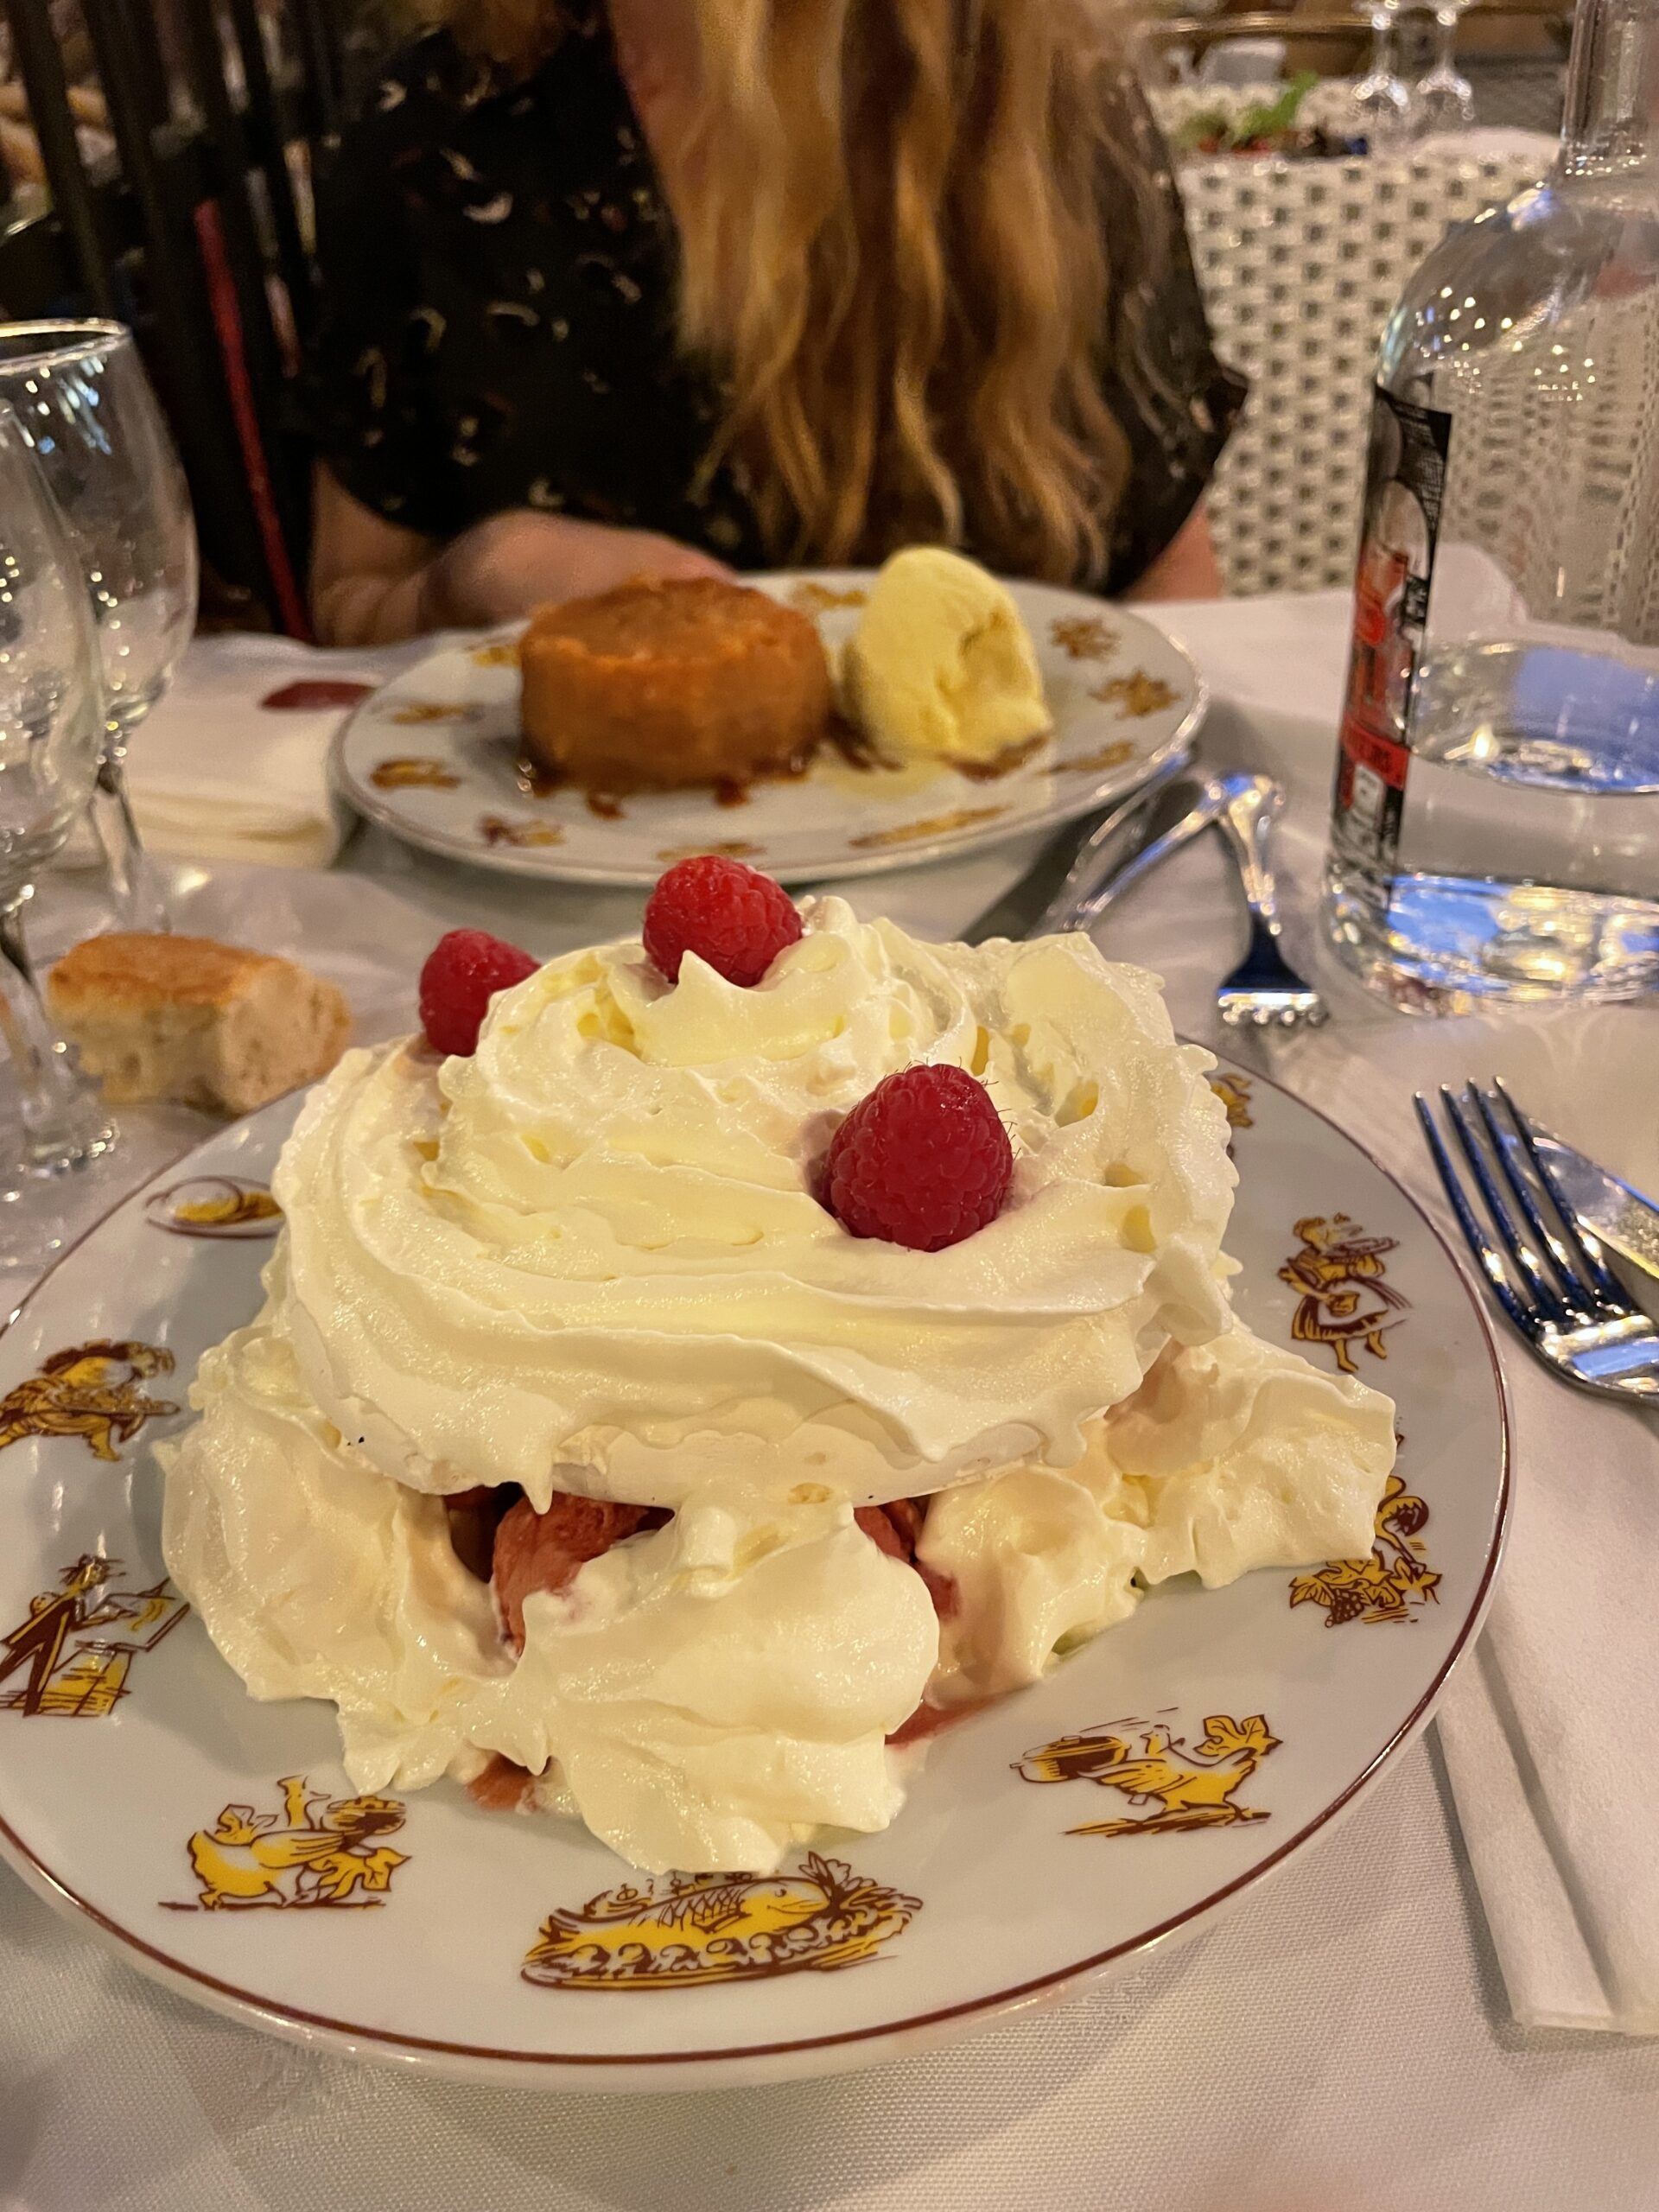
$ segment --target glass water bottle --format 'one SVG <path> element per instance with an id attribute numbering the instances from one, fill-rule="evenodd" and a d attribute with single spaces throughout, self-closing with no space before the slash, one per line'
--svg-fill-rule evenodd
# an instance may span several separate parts
<path id="1" fill-rule="evenodd" d="M 1451 231 L 1418 270 L 1387 327 L 1376 371 L 1350 671 L 1342 722 L 1325 887 L 1326 929 L 1341 957 L 1368 982 L 1410 1010 L 1460 1012 L 1484 1001 L 1627 997 L 1659 985 L 1659 0 L 1579 0 L 1560 155 L 1546 182 Z"/>

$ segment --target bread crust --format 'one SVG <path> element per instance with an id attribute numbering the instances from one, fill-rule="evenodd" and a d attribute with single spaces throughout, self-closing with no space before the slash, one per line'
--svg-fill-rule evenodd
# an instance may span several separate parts
<path id="1" fill-rule="evenodd" d="M 87 939 L 63 957 L 48 976 L 46 995 L 52 1014 L 112 1104 L 133 1104 L 168 1100 L 226 1115 L 241 1115 L 331 1071 L 349 1042 L 352 1024 L 348 1003 L 337 987 L 289 960 L 201 938 L 119 933 Z"/>

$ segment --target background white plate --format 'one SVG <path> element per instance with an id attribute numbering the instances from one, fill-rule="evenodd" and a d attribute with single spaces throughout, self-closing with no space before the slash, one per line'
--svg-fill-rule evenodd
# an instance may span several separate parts
<path id="1" fill-rule="evenodd" d="M 742 805 L 724 807 L 709 790 L 631 796 L 613 819 L 594 813 L 580 791 L 535 797 L 519 775 L 519 678 L 510 637 L 439 651 L 398 676 L 358 709 L 334 741 L 334 778 L 349 804 L 408 842 L 496 870 L 549 879 L 623 885 L 652 885 L 671 861 L 692 851 L 726 850 L 788 883 L 877 873 L 938 859 L 1076 817 L 1130 788 L 1190 741 L 1205 704 L 1203 683 L 1187 655 L 1149 623 L 1118 607 L 1057 588 L 1017 582 L 1010 587 L 1035 641 L 1055 728 L 1052 735 L 1007 775 L 981 782 L 944 767 L 856 772 L 827 747 L 801 779 L 752 785 Z M 813 614 L 830 645 L 849 637 L 873 572 L 848 570 L 754 577 L 759 588 Z"/>
<path id="2" fill-rule="evenodd" d="M 245 1823 L 278 1857 L 275 1895 L 302 1891 L 303 1854 L 328 1847 L 327 1803 L 347 1798 L 331 1710 L 315 1703 L 257 1705 L 166 1591 L 158 1544 L 160 1480 L 149 1446 L 185 1417 L 140 1406 L 181 1402 L 199 1353 L 259 1305 L 258 1192 L 298 1106 L 289 1099 L 225 1132 L 115 1212 L 48 1276 L 0 1343 L 0 1639 L 36 1628 L 80 1559 L 111 1562 L 99 1599 L 125 1617 L 71 1630 L 29 1712 L 25 1665 L 0 1678 L 0 1850 L 41 1893 L 94 1922 L 126 1959 L 203 2003 L 296 2037 L 474 2077 L 611 2089 L 706 2087 L 805 2075 L 878 2060 L 940 2039 L 1197 1926 L 1322 1832 L 1421 1724 L 1487 1602 L 1508 1500 L 1506 1421 L 1491 1336 L 1475 1300 L 1414 1202 L 1335 1128 L 1258 1076 L 1230 1077 L 1242 1186 L 1229 1248 L 1243 1263 L 1237 1299 L 1251 1325 L 1328 1363 L 1340 1341 L 1359 1372 L 1397 1397 L 1407 1500 L 1371 1560 L 1334 1568 L 1297 1605 L 1289 1571 L 1264 1571 L 1217 1593 L 1169 1585 L 1033 1689 L 1003 1700 L 943 1734 L 892 1828 L 822 1846 L 868 1889 L 869 1955 L 824 1972 L 811 1959 L 846 1949 L 847 1923 L 820 1913 L 791 1969 L 694 1986 L 542 1986 L 520 1971 L 550 1913 L 574 1914 L 633 1876 L 596 1840 L 554 1820 L 484 1813 L 449 1783 L 404 1796 L 380 1844 L 402 1853 L 375 1905 L 202 1907 L 190 1840 Z M 1080 1780 L 1035 1786 L 1018 1768 L 1053 1738 L 1106 1726 L 1137 1751 L 1151 1729 L 1174 1739 L 1159 1756 L 1250 1818 L 1192 1831 L 1168 1821 L 1169 1802 Z M 721 1955 L 719 1900 L 673 1931 L 700 1969 Z M 202 1219 L 226 1193 L 213 1176 L 250 1187 L 242 1218 Z M 800 1854 L 785 1896 L 810 1907 L 818 1875 Z M 285 1814 L 283 1781 L 304 1777 L 317 1809 Z M 107 1440 L 113 1459 L 97 1457 L 83 1431 L 124 1412 Z M 1102 1820 L 1154 1823 L 1119 1835 L 1071 1832 Z M 778 1913 L 740 1883 L 729 1910 Z M 255 1866 L 255 1844 L 230 1844 L 232 1865 Z"/>

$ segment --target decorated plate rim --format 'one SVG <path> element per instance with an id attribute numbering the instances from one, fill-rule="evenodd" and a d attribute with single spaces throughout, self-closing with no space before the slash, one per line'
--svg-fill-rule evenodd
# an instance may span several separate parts
<path id="1" fill-rule="evenodd" d="M 485 2073 L 504 2069 L 543 2073 L 549 2081 L 564 2069 L 692 2069 L 874 2045 L 873 2062 L 889 2046 L 956 2021 L 989 2022 L 1014 2008 L 1098 1978 L 1110 1967 L 1178 1936 L 1194 1934 L 1205 1920 L 1276 1872 L 1312 1839 L 1348 1813 L 1388 1765 L 1425 1727 L 1452 1674 L 1478 1633 L 1488 1611 L 1508 1536 L 1513 1503 L 1513 1423 L 1495 1332 L 1481 1297 L 1447 1238 L 1419 1199 L 1376 1156 L 1331 1116 L 1274 1077 L 1251 1066 L 1242 1070 L 1329 1128 L 1406 1202 L 1438 1247 L 1477 1321 L 1495 1389 L 1499 1446 L 1497 1513 L 1480 1575 L 1462 1621 L 1433 1677 L 1411 1710 L 1357 1775 L 1281 1845 L 1250 1868 L 1154 1925 L 1087 1957 L 988 1994 L 880 2023 L 819 2035 L 694 2049 L 604 2052 L 551 2050 L 455 2042 L 354 2023 L 264 1996 L 170 1955 L 91 1903 L 43 1861 L 0 1810 L 0 1855 L 54 1909 L 94 1923 L 130 1955 L 138 1970 L 232 2019 L 254 2018 L 272 2032 L 310 2047 L 329 2046 L 385 2063 L 423 2066 L 457 2059 Z M 0 1322 L 0 1339 L 9 1333 L 52 1280 L 101 1229 L 157 1179 L 310 1086 L 302 1086 L 175 1155 L 85 1229 Z M 1240 1066 L 1217 1055 L 1223 1067 Z"/>
<path id="2" fill-rule="evenodd" d="M 1076 590 L 1067 594 L 1083 603 L 1110 607 L 1116 617 L 1152 631 L 1188 671 L 1192 692 L 1188 709 L 1161 744 L 1040 810 L 1015 818 L 963 828 L 932 839 L 853 855 L 828 854 L 817 862 L 785 862 L 767 868 L 779 881 L 792 885 L 866 877 L 926 864 L 1059 826 L 1132 791 L 1170 760 L 1186 756 L 1211 704 L 1209 683 L 1185 645 L 1133 607 Z M 359 778 L 346 762 L 346 749 L 359 724 L 386 687 L 382 685 L 346 715 L 330 743 L 327 766 L 329 785 L 353 810 L 404 843 L 483 870 L 533 880 L 617 887 L 648 887 L 658 880 L 662 866 L 592 863 L 561 858 L 562 848 L 549 849 L 538 856 L 503 845 L 484 849 L 474 840 L 426 824 L 404 813 Z M 467 649 L 458 636 L 399 671 L 388 683 L 400 683 L 444 654 Z M 815 574 L 874 575 L 874 570 L 785 571 L 745 580 L 763 588 L 770 581 L 810 579 Z M 522 625 L 507 625 L 474 633 L 482 639 L 516 634 Z"/>

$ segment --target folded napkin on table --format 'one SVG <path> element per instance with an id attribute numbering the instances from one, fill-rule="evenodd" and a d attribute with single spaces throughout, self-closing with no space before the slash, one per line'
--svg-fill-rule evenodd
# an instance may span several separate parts
<path id="1" fill-rule="evenodd" d="M 200 861 L 230 860 L 291 868 L 326 868 L 335 857 L 349 817 L 330 791 L 327 766 L 330 745 L 348 707 L 274 710 L 260 702 L 302 680 L 359 682 L 374 689 L 439 640 L 358 652 L 316 650 L 282 638 L 229 635 L 199 639 L 188 649 L 167 694 L 135 732 L 128 762 L 129 786 L 142 837 L 153 852 Z"/>
<path id="2" fill-rule="evenodd" d="M 1438 1723 L 1461 1827 L 1514 2013 L 1521 2024 L 1659 2034 L 1659 1763 L 1651 1755 L 1659 1687 L 1659 1416 L 1592 1399 L 1555 1380 L 1495 1320 L 1514 1418 L 1514 1510 L 1509 1548 L 1484 1634 L 1451 1684 Z M 1630 1007 L 1422 1023 L 1383 1017 L 1367 1032 L 1351 1023 L 1287 1045 L 1277 1058 L 1282 1078 L 1341 1121 L 1427 1203 L 1462 1253 L 1409 1109 L 1411 1090 L 1498 1072 L 1536 1118 L 1649 1193 L 1659 1192 L 1659 1131 L 1651 1111 L 1651 1072 L 1659 1063 L 1659 1009 Z"/>

